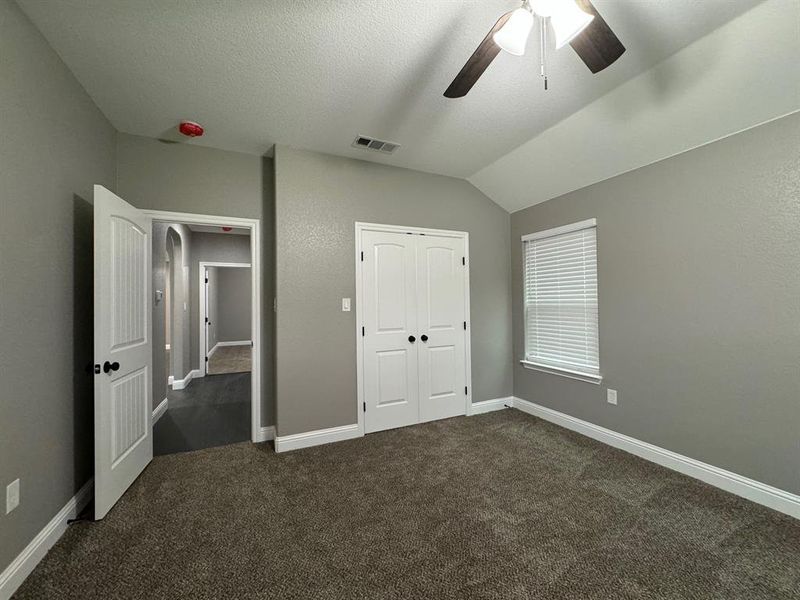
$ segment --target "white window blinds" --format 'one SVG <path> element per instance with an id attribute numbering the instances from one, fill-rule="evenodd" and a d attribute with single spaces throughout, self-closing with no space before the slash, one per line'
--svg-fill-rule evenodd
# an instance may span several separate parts
<path id="1" fill-rule="evenodd" d="M 547 367 L 599 377 L 598 306 L 596 244 L 596 220 L 591 220 L 533 234 L 523 237 L 525 334 L 526 361 Z"/>

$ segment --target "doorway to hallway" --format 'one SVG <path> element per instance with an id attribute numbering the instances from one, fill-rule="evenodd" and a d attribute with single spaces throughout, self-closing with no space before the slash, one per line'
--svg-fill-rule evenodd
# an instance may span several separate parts
<path id="1" fill-rule="evenodd" d="M 153 447 L 155 455 L 189 451 L 250 440 L 261 441 L 260 413 L 259 398 L 258 340 L 259 304 L 255 299 L 258 292 L 254 266 L 256 251 L 253 230 L 221 218 L 217 223 L 197 222 L 192 219 L 163 219 L 153 213 L 153 278 L 154 300 L 153 321 L 155 397 L 164 398 L 154 412 Z"/>

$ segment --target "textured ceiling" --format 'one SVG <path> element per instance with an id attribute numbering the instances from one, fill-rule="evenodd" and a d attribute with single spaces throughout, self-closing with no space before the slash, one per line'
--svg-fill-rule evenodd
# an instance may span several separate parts
<path id="1" fill-rule="evenodd" d="M 207 129 L 206 136 L 192 143 L 251 153 L 267 153 L 275 143 L 461 177 L 468 177 L 617 86 L 753 6 L 761 0 L 594 0 L 596 6 L 629 49 L 614 66 L 594 77 L 568 47 L 550 54 L 550 91 L 544 93 L 538 75 L 537 43 L 532 43 L 525 58 L 501 54 L 466 99 L 443 99 L 443 91 L 497 18 L 520 3 L 514 0 L 236 0 L 17 0 L 118 130 L 151 137 L 173 137 L 176 123 L 184 118 L 200 121 Z M 390 157 L 349 147 L 356 133 L 399 142 L 404 146 Z"/>

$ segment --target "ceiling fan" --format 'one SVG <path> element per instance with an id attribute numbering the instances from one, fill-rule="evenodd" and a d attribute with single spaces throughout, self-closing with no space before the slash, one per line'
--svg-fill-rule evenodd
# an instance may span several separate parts
<path id="1" fill-rule="evenodd" d="M 547 42 L 548 20 L 555 35 L 555 48 L 559 49 L 568 43 L 594 74 L 614 63 L 626 51 L 623 45 L 589 0 L 524 0 L 522 6 L 501 16 L 444 93 L 445 98 L 459 98 L 467 94 L 501 50 L 520 56 L 524 54 L 529 36 L 536 17 L 540 20 L 540 74 L 543 78 L 547 90 L 547 79 L 545 57 Z"/>

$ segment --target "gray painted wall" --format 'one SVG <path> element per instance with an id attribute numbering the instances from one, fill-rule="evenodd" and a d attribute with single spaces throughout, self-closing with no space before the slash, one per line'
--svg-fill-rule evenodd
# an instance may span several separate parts
<path id="1" fill-rule="evenodd" d="M 172 336 L 170 355 L 172 364 L 167 364 L 165 351 L 167 319 L 165 309 L 166 301 L 156 302 L 154 293 L 153 304 L 153 409 L 166 397 L 168 392 L 167 377 L 171 374 L 178 379 L 183 379 L 191 370 L 191 331 L 190 312 L 183 309 L 184 300 L 188 306 L 191 300 L 189 293 L 189 279 L 192 250 L 192 233 L 185 225 L 153 222 L 152 254 L 153 274 L 153 290 L 165 290 L 167 277 L 171 277 L 171 322 L 176 332 L 181 334 Z M 168 272 L 166 260 L 169 255 L 170 260 Z"/>
<path id="2" fill-rule="evenodd" d="M 510 268 L 509 215 L 466 181 L 377 164 L 282 147 L 276 148 L 276 234 L 278 326 L 276 330 L 277 362 L 278 433 L 284 435 L 355 423 L 357 419 L 355 309 L 354 222 L 362 221 L 467 231 L 470 235 L 470 257 L 473 402 L 507 396 L 512 392 Z M 353 298 L 353 312 L 341 313 L 341 297 Z"/>
<path id="3" fill-rule="evenodd" d="M 152 324 L 153 350 L 152 404 L 154 409 L 166 396 L 168 391 L 167 378 L 173 371 L 166 362 L 166 353 L 161 351 L 165 346 L 167 337 L 165 332 L 168 320 L 166 312 L 168 306 L 166 297 L 157 304 L 153 298 Z M 152 234 L 152 287 L 155 297 L 155 290 L 166 290 L 170 266 L 166 262 L 167 258 L 166 239 L 168 225 L 163 223 L 153 223 Z M 171 340 L 172 352 L 176 351 L 181 345 L 181 339 Z M 171 290 L 173 299 L 175 292 Z"/>
<path id="4" fill-rule="evenodd" d="M 114 190 L 115 131 L 58 57 L 12 1 L 0 0 L 0 113 L 3 119 L 0 140 L 0 293 L 0 370 L 3 379 L 0 388 L 0 490 L 16 478 L 21 478 L 21 505 L 9 515 L 0 509 L 0 572 L 8 565 L 93 474 L 93 376 L 84 369 L 93 362 L 93 226 L 92 185 L 98 183 Z"/>
<path id="5" fill-rule="evenodd" d="M 216 269 L 218 277 L 217 286 L 217 315 L 218 329 L 217 337 L 218 341 L 236 341 L 251 340 L 251 268 L 220 268 Z"/>
<path id="6" fill-rule="evenodd" d="M 122 198 L 140 208 L 260 219 L 262 224 L 262 289 L 263 295 L 262 328 L 263 351 L 262 362 L 263 381 L 262 390 L 262 425 L 274 424 L 274 332 L 275 322 L 272 304 L 275 277 L 274 272 L 274 169 L 273 160 L 256 156 L 184 144 L 165 143 L 149 138 L 120 133 L 117 137 L 117 191 Z"/>
<path id="7" fill-rule="evenodd" d="M 800 492 L 800 196 L 800 114 L 796 114 L 513 214 L 512 219 L 514 366 L 514 393 L 519 397 L 795 493 Z M 523 356 L 521 235 L 593 217 L 598 221 L 600 361 L 604 380 L 601 387 L 525 369 L 516 362 Z M 619 406 L 604 401 L 607 387 L 619 390 Z"/>
<path id="8" fill-rule="evenodd" d="M 200 312 L 198 304 L 199 294 L 199 262 L 206 261 L 241 263 L 251 263 L 250 237 L 242 235 L 192 232 L 192 252 L 190 272 L 190 291 L 191 335 L 191 369 L 199 369 L 199 316 Z M 250 338 L 249 333 L 246 339 Z"/>

